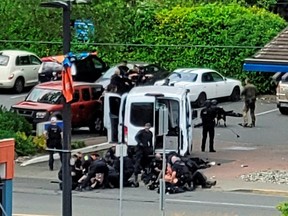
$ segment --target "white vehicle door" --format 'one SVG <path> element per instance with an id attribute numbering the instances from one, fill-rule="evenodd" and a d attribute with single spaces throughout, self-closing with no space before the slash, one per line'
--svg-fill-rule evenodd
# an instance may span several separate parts
<path id="1" fill-rule="evenodd" d="M 121 102 L 121 97 L 119 94 L 113 93 L 105 93 L 104 96 L 104 117 L 103 122 L 104 126 L 107 130 L 107 140 L 109 143 L 113 143 L 118 142 L 118 130 L 120 106 Z"/>
<path id="2" fill-rule="evenodd" d="M 215 98 L 224 97 L 226 97 L 230 95 L 232 91 L 230 85 L 229 87 L 229 83 L 227 83 L 223 76 L 222 77 L 219 73 L 215 72 L 211 72 L 211 74 L 215 83 L 216 83 L 216 94 Z"/>
<path id="3" fill-rule="evenodd" d="M 207 99 L 215 98 L 216 96 L 216 81 L 215 83 L 211 74 L 211 72 L 205 72 L 207 73 L 203 73 L 201 78 L 202 86 L 203 91 L 206 93 Z"/>
<path id="4" fill-rule="evenodd" d="M 155 97 L 153 96 L 144 96 L 142 97 L 128 97 L 126 103 L 126 110 L 124 123 L 125 131 L 125 140 L 127 140 L 127 144 L 130 146 L 136 146 L 137 144 L 135 139 L 135 135 L 137 134 L 139 130 L 143 129 L 146 123 L 150 123 L 151 125 L 151 129 L 150 129 L 153 134 L 153 141 L 152 145 L 154 146 L 155 132 Z"/>
<path id="5" fill-rule="evenodd" d="M 186 114 L 185 112 L 186 118 L 186 123 L 187 139 L 186 137 L 187 141 L 187 145 L 188 145 L 187 149 L 187 153 L 191 153 L 192 149 L 192 134 L 193 130 L 192 121 L 192 114 L 191 103 L 189 99 L 189 96 L 186 96 L 185 99 L 186 103 L 185 101 L 185 108 Z"/>
<path id="6" fill-rule="evenodd" d="M 119 116 L 118 133 L 118 142 L 125 143 L 127 143 L 127 140 L 125 138 L 125 132 L 127 128 L 125 128 L 124 122 L 126 110 L 125 108 L 126 104 L 126 101 L 128 93 L 126 93 L 121 96 L 121 100 L 119 112 Z"/>

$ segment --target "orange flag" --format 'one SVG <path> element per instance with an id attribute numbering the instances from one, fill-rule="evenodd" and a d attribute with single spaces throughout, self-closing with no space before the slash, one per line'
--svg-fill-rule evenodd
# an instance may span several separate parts
<path id="1" fill-rule="evenodd" d="M 73 85 L 73 81 L 71 73 L 71 68 L 69 65 L 68 67 L 64 65 L 64 68 L 62 72 L 62 92 L 65 98 L 67 103 L 71 101 L 72 101 L 73 97 L 74 90 Z"/>

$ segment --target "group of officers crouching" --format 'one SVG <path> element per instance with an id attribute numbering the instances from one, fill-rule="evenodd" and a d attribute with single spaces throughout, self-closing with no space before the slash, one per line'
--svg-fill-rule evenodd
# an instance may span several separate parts
<path id="1" fill-rule="evenodd" d="M 115 155 L 116 147 L 113 146 L 107 150 L 106 154 L 102 157 L 97 153 L 92 153 L 83 157 L 81 151 L 73 155 L 70 162 L 72 179 L 72 190 L 83 191 L 96 189 L 113 188 L 119 188 L 120 172 L 120 159 Z M 197 158 L 181 157 L 175 151 L 166 155 L 166 168 L 164 177 L 166 188 L 166 193 L 177 193 L 194 190 L 198 187 L 209 188 L 216 185 L 216 181 L 208 181 L 207 178 L 199 169 L 204 169 L 210 167 L 211 163 L 203 161 L 202 159 Z M 162 171 L 162 165 L 163 163 L 161 154 L 158 153 L 141 162 L 141 179 L 148 189 L 159 191 L 159 180 L 163 178 Z M 134 153 L 128 150 L 128 154 L 123 159 L 124 163 L 123 172 L 123 187 L 139 187 L 138 179 L 135 175 L 135 160 L 133 157 Z M 62 171 L 60 170 L 58 174 L 59 180 L 62 180 Z"/>

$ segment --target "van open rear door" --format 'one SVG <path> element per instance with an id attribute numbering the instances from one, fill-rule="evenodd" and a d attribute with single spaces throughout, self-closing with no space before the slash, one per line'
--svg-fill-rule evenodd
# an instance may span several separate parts
<path id="1" fill-rule="evenodd" d="M 107 138 L 109 143 L 113 143 L 118 142 L 118 131 L 119 117 L 119 113 L 121 101 L 121 95 L 114 93 L 105 93 L 104 98 L 104 118 L 103 120 L 104 126 L 107 130 Z"/>

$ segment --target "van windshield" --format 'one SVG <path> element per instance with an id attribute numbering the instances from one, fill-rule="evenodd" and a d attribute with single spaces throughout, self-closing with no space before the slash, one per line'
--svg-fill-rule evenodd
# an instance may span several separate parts
<path id="1" fill-rule="evenodd" d="M 51 104 L 59 104 L 61 100 L 60 101 L 62 95 L 61 91 L 57 90 L 45 89 L 38 88 L 34 88 L 29 94 L 26 98 L 25 101 L 42 103 Z"/>
<path id="2" fill-rule="evenodd" d="M 138 102 L 140 103 L 132 103 L 131 106 L 131 117 L 130 121 L 134 126 L 143 127 L 144 127 L 146 123 L 150 123 L 153 128 L 154 116 L 154 103 L 142 102 Z"/>

